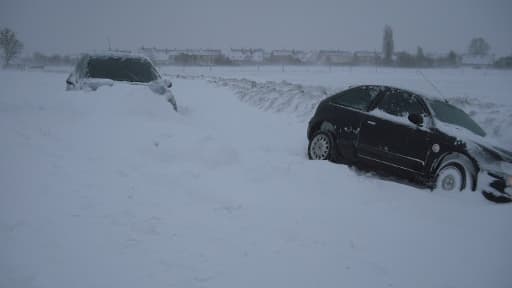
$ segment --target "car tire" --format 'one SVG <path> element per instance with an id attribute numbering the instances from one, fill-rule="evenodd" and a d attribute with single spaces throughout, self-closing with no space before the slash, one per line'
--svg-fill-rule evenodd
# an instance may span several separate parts
<path id="1" fill-rule="evenodd" d="M 466 171 L 463 166 L 457 163 L 448 163 L 444 165 L 440 168 L 437 174 L 434 186 L 434 190 L 447 191 L 445 192 L 463 191 L 466 187 L 470 187 L 470 185 L 467 185 L 468 179 Z"/>
<path id="2" fill-rule="evenodd" d="M 308 148 L 308 156 L 310 160 L 325 160 L 336 161 L 337 159 L 335 149 L 335 143 L 334 138 L 330 132 L 324 131 L 319 131 L 314 134 L 309 143 Z"/>

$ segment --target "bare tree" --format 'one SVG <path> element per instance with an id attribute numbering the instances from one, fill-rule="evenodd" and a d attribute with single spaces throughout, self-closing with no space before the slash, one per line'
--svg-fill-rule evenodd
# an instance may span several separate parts
<path id="1" fill-rule="evenodd" d="M 392 28 L 388 25 L 386 25 L 384 29 L 383 44 L 382 53 L 383 51 L 384 57 L 384 63 L 389 65 L 392 61 L 392 57 L 394 50 L 394 46 L 393 33 Z"/>
<path id="2" fill-rule="evenodd" d="M 2 56 L 5 66 L 8 66 L 12 59 L 13 59 L 20 54 L 23 48 L 23 43 L 16 38 L 16 34 L 8 28 L 3 28 L 5 29 L 0 30 L 0 48 L 2 52 L 1 58 Z"/>
<path id="3" fill-rule="evenodd" d="M 473 38 L 470 43 L 468 50 L 469 55 L 481 56 L 487 56 L 490 50 L 490 46 L 486 41 L 484 38 L 480 37 L 476 38 Z"/>
<path id="4" fill-rule="evenodd" d="M 425 55 L 423 51 L 422 47 L 418 46 L 417 48 L 416 59 L 416 66 L 423 67 L 427 67 L 433 65 L 434 59 Z"/>
<path id="5" fill-rule="evenodd" d="M 459 56 L 452 50 L 451 50 L 448 55 L 447 58 L 448 65 L 452 65 L 453 66 L 457 65 Z"/>

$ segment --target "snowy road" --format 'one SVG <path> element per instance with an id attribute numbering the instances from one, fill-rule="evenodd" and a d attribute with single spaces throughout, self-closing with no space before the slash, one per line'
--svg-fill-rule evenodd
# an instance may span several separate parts
<path id="1" fill-rule="evenodd" d="M 345 166 L 306 160 L 305 123 L 289 115 L 264 112 L 239 101 L 231 89 L 216 86 L 203 80 L 175 79 L 173 88 L 181 111 L 177 115 L 166 102 L 143 87 L 119 86 L 102 88 L 94 93 L 63 91 L 65 75 L 56 73 L 0 71 L 0 287 L 470 287 L 512 287 L 509 272 L 512 265 L 509 249 L 512 238 L 510 205 L 499 206 L 489 203 L 475 193 L 444 195 L 359 174 Z"/>

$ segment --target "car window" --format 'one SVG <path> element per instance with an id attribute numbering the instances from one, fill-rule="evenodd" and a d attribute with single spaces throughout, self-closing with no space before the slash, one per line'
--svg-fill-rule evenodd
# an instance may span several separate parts
<path id="1" fill-rule="evenodd" d="M 426 114 L 424 109 L 417 99 L 413 94 L 407 92 L 401 91 L 395 91 L 391 90 L 386 92 L 377 107 L 379 109 L 387 113 L 395 116 L 404 117 L 414 113 L 423 115 Z"/>
<path id="2" fill-rule="evenodd" d="M 351 89 L 346 90 L 339 93 L 333 97 L 332 102 L 336 104 L 365 111 L 367 110 L 371 102 L 376 96 L 379 92 L 371 87 L 356 87 Z"/>

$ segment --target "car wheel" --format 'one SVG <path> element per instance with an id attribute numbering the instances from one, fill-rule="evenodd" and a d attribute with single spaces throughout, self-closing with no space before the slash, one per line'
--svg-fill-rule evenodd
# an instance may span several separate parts
<path id="1" fill-rule="evenodd" d="M 447 164 L 440 169 L 437 175 L 435 185 L 435 189 L 438 190 L 450 192 L 455 191 L 462 191 L 466 186 L 466 174 L 464 168 L 458 165 L 454 164 Z"/>
<path id="2" fill-rule="evenodd" d="M 333 153 L 334 146 L 334 142 L 333 138 L 329 132 L 323 131 L 319 131 L 314 134 L 310 142 L 308 148 L 308 155 L 309 159 L 314 160 L 334 160 Z"/>

